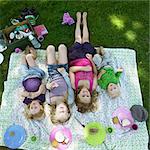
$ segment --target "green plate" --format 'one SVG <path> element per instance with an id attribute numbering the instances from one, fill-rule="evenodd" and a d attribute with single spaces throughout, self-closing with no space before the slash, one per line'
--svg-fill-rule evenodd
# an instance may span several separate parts
<path id="1" fill-rule="evenodd" d="M 93 146 L 95 146 L 103 143 L 106 137 L 106 132 L 104 127 L 98 122 L 92 122 L 90 123 L 89 123 L 85 126 L 84 131 L 84 137 L 87 143 Z"/>

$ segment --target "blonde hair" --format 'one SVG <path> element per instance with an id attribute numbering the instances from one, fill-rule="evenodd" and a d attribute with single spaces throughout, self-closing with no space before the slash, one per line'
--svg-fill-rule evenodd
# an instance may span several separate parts
<path id="1" fill-rule="evenodd" d="M 95 90 L 92 91 L 91 99 L 90 103 L 85 103 L 81 102 L 81 101 L 78 94 L 79 94 L 81 90 L 83 87 L 84 86 L 79 86 L 77 91 L 75 91 L 75 101 L 77 108 L 78 106 L 78 111 L 82 113 L 91 112 L 95 112 L 97 110 L 98 106 L 97 102 L 98 92 Z"/>
<path id="2" fill-rule="evenodd" d="M 45 116 L 44 109 L 44 108 L 41 104 L 41 108 L 39 112 L 35 114 L 34 115 L 30 113 L 29 108 L 30 108 L 30 104 L 26 106 L 25 109 L 24 114 L 25 112 L 25 116 L 27 119 L 36 120 L 43 119 L 41 118 Z"/>
<path id="3" fill-rule="evenodd" d="M 66 103 L 68 102 L 63 102 L 66 106 L 67 107 L 69 116 L 68 116 L 67 120 L 62 120 L 64 121 L 58 120 L 57 121 L 55 114 L 57 105 L 55 104 L 50 105 L 51 109 L 51 120 L 53 124 L 62 124 L 66 122 L 70 119 L 71 115 L 70 109 L 68 104 Z"/>

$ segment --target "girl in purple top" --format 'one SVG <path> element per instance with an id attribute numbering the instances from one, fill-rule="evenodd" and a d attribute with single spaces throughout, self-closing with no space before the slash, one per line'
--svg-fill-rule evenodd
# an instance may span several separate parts
<path id="1" fill-rule="evenodd" d="M 45 94 L 46 90 L 45 86 L 42 82 L 42 80 L 45 74 L 44 71 L 37 67 L 37 65 L 35 61 L 36 57 L 36 50 L 33 48 L 28 47 L 29 51 L 29 52 L 27 55 L 23 54 L 22 56 L 22 60 L 21 71 L 23 75 L 23 79 L 22 83 L 24 88 L 24 90 L 21 94 L 23 98 L 23 103 L 26 104 L 25 110 L 25 114 L 27 118 L 27 119 L 31 119 L 40 120 L 44 117 L 44 109 L 43 104 L 45 101 Z"/>
<path id="2" fill-rule="evenodd" d="M 55 48 L 53 45 L 49 45 L 47 48 L 47 55 L 48 73 L 49 77 L 48 78 L 48 82 L 46 85 L 47 90 L 48 88 L 48 92 L 49 98 L 48 103 L 50 104 L 51 108 L 51 119 L 52 123 L 56 124 L 60 123 L 64 123 L 69 120 L 69 119 L 71 115 L 68 103 L 70 103 L 70 100 L 73 101 L 73 96 L 72 98 L 70 97 L 69 96 L 70 93 L 68 89 L 72 90 L 71 89 L 71 84 L 66 71 L 68 70 L 67 50 L 66 46 L 64 44 L 60 44 L 58 48 L 58 52 L 59 56 L 58 61 L 58 65 L 55 56 Z M 73 94 L 73 91 L 72 92 Z"/>

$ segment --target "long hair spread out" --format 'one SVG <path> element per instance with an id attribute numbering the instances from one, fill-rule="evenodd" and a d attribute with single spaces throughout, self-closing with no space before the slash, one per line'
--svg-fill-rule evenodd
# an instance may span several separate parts
<path id="1" fill-rule="evenodd" d="M 53 124 L 62 124 L 66 122 L 70 119 L 71 115 L 70 109 L 68 104 L 66 103 L 68 102 L 64 102 L 64 103 L 66 106 L 68 110 L 69 116 L 67 119 L 68 120 L 57 120 L 55 116 L 56 108 L 57 105 L 55 104 L 50 105 L 51 109 L 51 120 Z"/>
<path id="2" fill-rule="evenodd" d="M 43 115 L 45 115 L 43 106 L 41 104 L 41 108 L 40 111 L 36 114 L 32 115 L 34 114 L 31 114 L 29 110 L 30 106 L 31 105 L 27 105 L 25 108 L 25 109 L 24 113 L 26 118 L 29 119 L 34 120 L 38 120 L 43 119 L 41 118 L 45 116 Z"/>
<path id="3" fill-rule="evenodd" d="M 78 95 L 83 87 L 84 86 L 80 86 L 76 92 L 75 90 L 75 101 L 77 108 L 78 106 L 78 111 L 82 113 L 91 112 L 95 112 L 97 110 L 98 106 L 97 100 L 98 96 L 98 92 L 95 90 L 92 91 L 91 99 L 90 103 L 85 103 L 81 102 L 81 101 Z"/>

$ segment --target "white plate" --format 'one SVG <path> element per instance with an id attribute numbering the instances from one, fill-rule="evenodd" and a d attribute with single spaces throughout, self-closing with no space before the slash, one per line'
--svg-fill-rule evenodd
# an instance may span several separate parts
<path id="1" fill-rule="evenodd" d="M 2 52 L 6 50 L 7 48 L 7 46 L 3 47 L 0 46 L 0 52 Z"/>
<path id="2" fill-rule="evenodd" d="M 0 64 L 2 64 L 2 63 L 4 59 L 4 58 L 3 54 L 0 53 Z"/>

